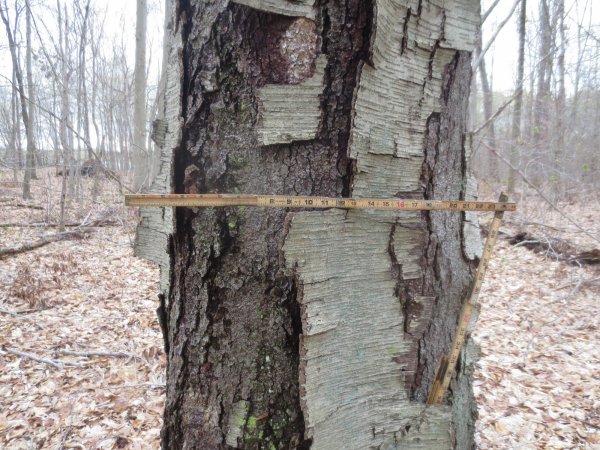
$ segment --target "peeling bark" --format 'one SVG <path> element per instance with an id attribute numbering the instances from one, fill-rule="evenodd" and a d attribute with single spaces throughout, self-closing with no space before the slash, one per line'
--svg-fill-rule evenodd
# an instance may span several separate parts
<path id="1" fill-rule="evenodd" d="M 171 258 L 160 252 L 151 255 L 165 267 L 162 313 L 168 358 L 166 411 L 162 436 L 163 448 L 424 449 L 469 448 L 472 444 L 472 406 L 468 362 L 454 386 L 462 397 L 450 406 L 426 406 L 424 402 L 439 356 L 448 349 L 461 303 L 470 283 L 477 250 L 468 218 L 446 212 L 304 211 L 234 208 L 178 208 L 174 216 L 145 213 L 139 248 L 157 249 L 148 242 L 158 236 Z M 177 103 L 154 134 L 164 143 L 165 169 L 160 188 L 182 193 L 266 193 L 334 196 L 401 196 L 432 199 L 467 197 L 467 147 L 464 137 L 470 73 L 470 53 L 475 43 L 479 14 L 476 0 L 428 1 L 392 0 L 358 1 L 197 0 L 177 3 L 172 24 L 171 87 Z"/>
<path id="2" fill-rule="evenodd" d="M 445 212 L 391 214 L 384 212 L 347 211 L 295 213 L 284 248 L 287 265 L 295 271 L 303 288 L 299 299 L 303 313 L 300 357 L 301 401 L 308 435 L 313 441 L 313 448 L 445 448 L 454 445 L 467 449 L 472 443 L 473 411 L 463 411 L 466 404 L 473 408 L 472 398 L 452 411 L 444 407 L 430 406 L 428 410 L 441 409 L 426 419 L 431 430 L 436 430 L 425 443 L 421 427 L 403 432 L 399 424 L 411 421 L 426 397 L 439 356 L 448 350 L 460 307 L 471 282 L 472 262 L 477 253 L 476 242 L 469 242 L 463 250 L 463 232 L 471 234 L 463 217 Z M 464 136 L 470 76 L 470 54 L 457 50 L 473 48 L 474 40 L 464 42 L 465 25 L 455 17 L 457 4 L 453 11 L 425 2 L 377 1 L 370 63 L 362 65 L 355 101 L 349 153 L 355 165 L 351 189 L 352 196 L 398 196 L 433 199 L 465 198 L 467 187 L 467 151 Z"/>

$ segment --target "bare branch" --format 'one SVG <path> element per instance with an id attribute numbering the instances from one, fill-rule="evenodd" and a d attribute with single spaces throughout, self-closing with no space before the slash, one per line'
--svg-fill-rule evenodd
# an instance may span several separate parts
<path id="1" fill-rule="evenodd" d="M 482 25 L 493 11 L 498 4 L 499 4 L 500 0 L 495 0 L 493 4 L 482 14 L 481 19 L 481 23 Z"/>
<path id="2" fill-rule="evenodd" d="M 472 65 L 473 68 L 477 68 L 481 59 L 484 58 L 486 53 L 489 49 L 502 29 L 511 18 L 513 14 L 521 0 L 515 0 L 515 1 L 509 13 L 505 19 L 497 26 L 495 31 L 491 38 L 487 42 L 485 47 L 480 53 L 477 58 Z"/>
<path id="3" fill-rule="evenodd" d="M 541 197 L 545 201 L 564 218 L 582 232 L 596 242 L 600 242 L 600 238 L 594 235 L 580 226 L 579 224 L 562 210 L 555 205 L 536 185 L 531 182 L 523 172 L 513 165 L 508 160 L 503 157 L 494 149 L 489 146 L 484 142 L 481 143 L 489 150 L 501 161 L 507 165 L 522 178 L 524 182 L 536 191 Z"/>

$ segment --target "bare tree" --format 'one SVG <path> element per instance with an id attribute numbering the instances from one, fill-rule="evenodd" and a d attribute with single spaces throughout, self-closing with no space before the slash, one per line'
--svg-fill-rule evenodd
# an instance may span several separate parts
<path id="1" fill-rule="evenodd" d="M 61 88 L 60 93 L 61 102 L 60 129 L 60 141 L 62 149 L 63 161 L 63 174 L 61 191 L 60 210 L 60 229 L 63 230 L 65 221 L 65 208 L 67 193 L 67 174 L 74 172 L 72 139 L 69 138 L 70 108 L 69 94 L 68 89 L 70 82 L 71 75 L 68 58 L 70 54 L 69 27 L 69 19 L 66 5 L 61 13 L 62 6 L 59 0 L 57 0 L 57 15 L 59 31 L 60 70 L 61 80 L 60 84 Z"/>
<path id="2" fill-rule="evenodd" d="M 148 180 L 148 157 L 146 149 L 146 73 L 145 69 L 146 55 L 146 34 L 147 12 L 147 0 L 137 0 L 136 31 L 136 53 L 134 77 L 134 119 L 133 142 L 133 157 L 134 180 L 133 189 L 139 192 Z"/>
<path id="3" fill-rule="evenodd" d="M 519 40 L 517 70 L 515 86 L 515 97 L 513 109 L 512 128 L 511 136 L 512 140 L 510 155 L 510 162 L 512 166 L 516 167 L 518 163 L 519 148 L 521 145 L 521 122 L 523 98 L 524 68 L 525 70 L 525 37 L 526 39 L 527 4 L 527 0 L 521 0 L 518 31 L 519 33 Z M 512 194 L 515 190 L 516 176 L 514 169 L 510 168 L 507 186 L 507 191 Z"/>
<path id="4" fill-rule="evenodd" d="M 25 86 L 22 71 L 17 54 L 17 45 L 14 38 L 14 34 L 11 28 L 8 15 L 9 10 L 5 0 L 0 7 L 0 16 L 4 24 L 6 34 L 9 45 L 9 49 L 16 81 L 16 89 L 18 90 L 21 109 L 21 113 L 27 136 L 27 149 L 22 193 L 24 199 L 30 199 L 31 195 L 30 186 L 31 172 L 33 165 L 29 163 L 33 158 L 35 151 L 33 139 L 33 130 L 31 129 L 32 123 L 29 119 L 29 102 L 25 92 Z"/>
<path id="5" fill-rule="evenodd" d="M 32 15 L 31 10 L 30 0 L 25 0 L 26 20 L 26 71 L 27 85 L 28 107 L 28 118 L 29 124 L 26 129 L 27 131 L 27 142 L 31 141 L 31 145 L 27 145 L 26 166 L 25 177 L 31 179 L 37 179 L 35 167 L 36 160 L 35 155 L 35 139 L 34 135 L 35 121 L 35 99 L 32 66 L 32 54 L 31 31 L 31 19 Z"/>

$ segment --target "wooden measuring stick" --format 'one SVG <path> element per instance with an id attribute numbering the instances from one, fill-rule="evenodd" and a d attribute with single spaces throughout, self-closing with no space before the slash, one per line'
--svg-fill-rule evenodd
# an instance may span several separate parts
<path id="1" fill-rule="evenodd" d="M 483 253 L 477 268 L 474 282 L 468 298 L 462 308 L 459 318 L 458 326 L 453 339 L 451 350 L 449 356 L 443 355 L 440 360 L 434 380 L 427 400 L 427 404 L 439 404 L 443 402 L 448 388 L 456 367 L 459 356 L 467 335 L 468 327 L 474 312 L 481 289 L 485 273 L 489 265 L 492 250 L 496 242 L 503 215 L 503 210 L 497 210 L 490 225 L 487 238 L 484 246 Z M 502 193 L 499 200 L 500 204 L 506 202 L 508 198 L 506 194 Z"/>
<path id="2" fill-rule="evenodd" d="M 125 205 L 130 206 L 161 207 L 212 207 L 235 206 L 279 207 L 296 208 L 332 208 L 355 209 L 402 210 L 423 210 L 486 211 L 516 211 L 516 204 L 505 202 L 450 201 L 444 200 L 426 200 L 387 198 L 338 198 L 314 196 L 249 195 L 240 194 L 134 194 L 125 196 Z"/>
<path id="3" fill-rule="evenodd" d="M 331 208 L 354 209 L 399 210 L 434 210 L 495 212 L 484 247 L 482 256 L 476 271 L 474 283 L 468 299 L 463 305 L 449 356 L 445 355 L 441 357 L 430 393 L 427 400 L 428 404 L 438 404 L 443 402 L 467 334 L 468 329 L 490 260 L 493 247 L 496 242 L 504 211 L 516 211 L 516 203 L 509 203 L 507 195 L 501 194 L 498 202 L 430 200 L 387 198 L 339 198 L 315 196 L 253 195 L 243 194 L 125 194 L 125 205 L 143 207 L 210 207 L 243 206 L 297 208 Z"/>

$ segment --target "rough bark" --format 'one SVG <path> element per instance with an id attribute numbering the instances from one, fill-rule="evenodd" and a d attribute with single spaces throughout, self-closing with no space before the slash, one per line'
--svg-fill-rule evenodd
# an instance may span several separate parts
<path id="1" fill-rule="evenodd" d="M 472 445 L 473 403 L 469 381 L 470 366 L 466 362 L 453 388 L 457 399 L 451 406 L 426 406 L 424 402 L 440 354 L 448 350 L 460 305 L 471 281 L 472 259 L 479 253 L 475 221 L 445 212 L 395 214 L 387 212 L 330 210 L 298 212 L 242 208 L 177 208 L 174 219 L 160 222 L 160 214 L 145 211 L 137 248 L 163 262 L 163 319 L 168 360 L 166 412 L 162 437 L 164 448 L 428 448 L 468 448 Z M 411 196 L 415 198 L 463 198 L 468 195 L 467 148 L 464 137 L 470 76 L 470 53 L 475 43 L 479 15 L 478 1 L 446 1 L 444 8 L 425 1 L 298 1 L 251 0 L 176 2 L 171 33 L 171 75 L 167 81 L 178 101 L 162 125 L 171 138 L 162 140 L 166 161 L 173 154 L 172 181 L 166 176 L 162 188 L 184 193 L 266 193 L 338 196 Z M 150 244 L 155 236 L 162 236 L 160 246 Z"/>

